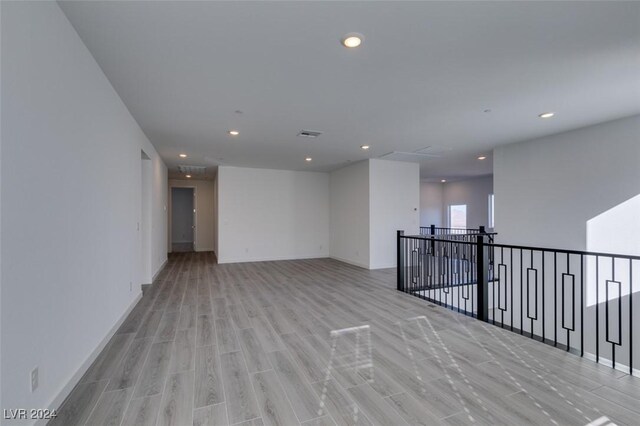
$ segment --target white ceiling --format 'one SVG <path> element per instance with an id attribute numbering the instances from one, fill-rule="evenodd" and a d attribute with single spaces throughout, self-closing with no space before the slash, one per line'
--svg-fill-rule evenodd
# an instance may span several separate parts
<path id="1" fill-rule="evenodd" d="M 62 8 L 133 115 L 171 169 L 181 164 L 214 166 L 218 164 L 279 169 L 328 171 L 365 158 L 375 158 L 391 151 L 412 151 L 431 146 L 444 155 L 421 162 L 422 178 L 450 178 L 491 174 L 491 160 L 475 160 L 497 145 L 524 140 L 640 113 L 640 2 L 168 2 L 63 1 Z M 361 48 L 349 50 L 340 45 L 340 37 L 354 31 L 365 35 Z M 296 137 L 300 129 L 323 131 L 317 140 Z M 545 111 L 556 111 L 556 117 L 544 121 L 536 116 Z M 227 136 L 229 128 L 241 131 L 238 137 Z M 190 155 L 185 161 L 177 157 L 182 151 Z M 359 148 L 364 143 L 372 146 L 366 153 Z"/>

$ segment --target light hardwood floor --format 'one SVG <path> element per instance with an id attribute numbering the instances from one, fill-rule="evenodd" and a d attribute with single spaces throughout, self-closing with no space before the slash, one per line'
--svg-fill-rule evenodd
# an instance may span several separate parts
<path id="1" fill-rule="evenodd" d="M 601 423 L 640 424 L 640 380 L 622 373 L 395 291 L 395 270 L 369 271 L 327 259 L 217 265 L 211 253 L 181 253 L 172 255 L 167 266 L 65 402 L 51 425 L 284 425 L 523 424 L 585 425 L 597 420 Z"/>

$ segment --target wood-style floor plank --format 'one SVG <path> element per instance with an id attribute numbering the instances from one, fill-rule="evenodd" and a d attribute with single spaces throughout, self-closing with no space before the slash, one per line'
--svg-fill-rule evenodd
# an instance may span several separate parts
<path id="1" fill-rule="evenodd" d="M 175 340 L 173 343 L 171 361 L 170 373 L 174 373 L 191 370 L 194 368 L 196 348 L 195 344 L 196 334 L 194 327 L 177 331 Z"/>
<path id="2" fill-rule="evenodd" d="M 228 424 L 225 403 L 217 404 L 194 409 L 193 426 L 227 426 Z"/>
<path id="3" fill-rule="evenodd" d="M 252 377 L 254 388 L 256 392 L 258 402 L 262 415 L 262 419 L 265 425 L 273 426 L 284 425 L 294 425 L 298 423 L 296 416 L 281 386 L 276 374 L 273 370 L 254 373 Z"/>
<path id="4" fill-rule="evenodd" d="M 220 355 L 222 372 L 229 422 L 232 424 L 260 417 L 255 394 L 241 352 L 231 352 Z"/>
<path id="5" fill-rule="evenodd" d="M 164 384 L 168 371 L 172 346 L 172 342 L 162 342 L 160 343 L 154 343 L 151 348 L 134 393 L 135 398 L 155 395 L 163 392 Z"/>
<path id="6" fill-rule="evenodd" d="M 250 328 L 238 331 L 239 339 L 247 365 L 249 372 L 252 373 L 271 369 L 271 365 L 259 339 L 258 339 L 254 330 Z"/>
<path id="7" fill-rule="evenodd" d="M 137 380 L 139 376 L 152 344 L 152 338 L 145 338 L 143 339 L 135 339 L 130 346 L 127 352 L 120 362 L 110 380 L 107 391 L 129 388 L 135 386 Z"/>
<path id="8" fill-rule="evenodd" d="M 157 426 L 184 425 L 191 425 L 193 421 L 194 378 L 194 371 L 187 371 L 171 375 L 167 378 L 166 387 L 164 391 L 157 422 Z"/>
<path id="9" fill-rule="evenodd" d="M 320 400 L 310 387 L 309 383 L 295 365 L 286 353 L 282 352 L 274 352 L 269 354 L 270 360 L 281 382 L 285 392 L 292 404 L 294 410 L 299 420 L 303 422 L 326 414 L 320 404 Z"/>
<path id="10" fill-rule="evenodd" d="M 155 426 L 162 398 L 161 393 L 153 396 L 134 399 L 131 400 L 122 422 L 122 426 Z"/>
<path id="11" fill-rule="evenodd" d="M 90 415 L 101 396 L 107 384 L 107 380 L 95 382 L 81 383 L 76 386 L 70 395 L 63 404 L 56 417 L 49 422 L 50 425 L 70 426 L 75 425 L 82 425 Z"/>
<path id="12" fill-rule="evenodd" d="M 405 424 L 492 425 L 561 424 L 581 426 L 602 418 L 620 425 L 636 425 L 640 410 L 640 379 L 540 343 L 396 291 L 394 270 L 369 271 L 329 259 L 300 260 L 217 265 L 213 253 L 175 253 L 108 343 L 59 409 L 52 425 L 98 424 L 145 425 L 318 425 L 401 425 Z"/>
<path id="13" fill-rule="evenodd" d="M 86 423 L 89 425 L 119 426 L 121 422 L 132 393 L 132 388 L 104 392 Z"/>
<path id="14" fill-rule="evenodd" d="M 197 319 L 197 335 L 196 344 L 198 347 L 205 346 L 210 346 L 215 344 L 216 342 L 215 332 L 214 328 L 213 321 L 210 315 L 200 315 Z"/>
<path id="15" fill-rule="evenodd" d="M 224 402 L 224 395 L 221 370 L 220 362 L 218 359 L 216 348 L 212 346 L 205 346 L 196 349 L 195 371 L 195 403 L 194 407 L 197 408 Z"/>

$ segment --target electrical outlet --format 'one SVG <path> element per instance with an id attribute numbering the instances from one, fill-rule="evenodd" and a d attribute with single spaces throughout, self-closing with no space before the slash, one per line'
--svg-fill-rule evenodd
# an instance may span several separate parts
<path id="1" fill-rule="evenodd" d="M 130 280 L 130 293 L 132 290 L 132 283 Z"/>
<path id="2" fill-rule="evenodd" d="M 31 372 L 31 392 L 33 392 L 37 389 L 39 382 L 39 378 L 38 367 L 36 366 Z"/>

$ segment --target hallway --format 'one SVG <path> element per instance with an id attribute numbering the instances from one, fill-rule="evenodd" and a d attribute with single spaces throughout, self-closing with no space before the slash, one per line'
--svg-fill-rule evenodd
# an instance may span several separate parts
<path id="1" fill-rule="evenodd" d="M 192 425 L 220 424 L 273 425 L 310 424 L 325 425 L 471 424 L 536 424 L 585 425 L 599 419 L 600 423 L 636 424 L 640 411 L 640 380 L 617 371 L 436 306 L 396 291 L 394 270 L 370 271 L 327 259 L 216 265 L 212 253 L 174 253 L 164 270 L 63 405 L 53 424 Z"/>

